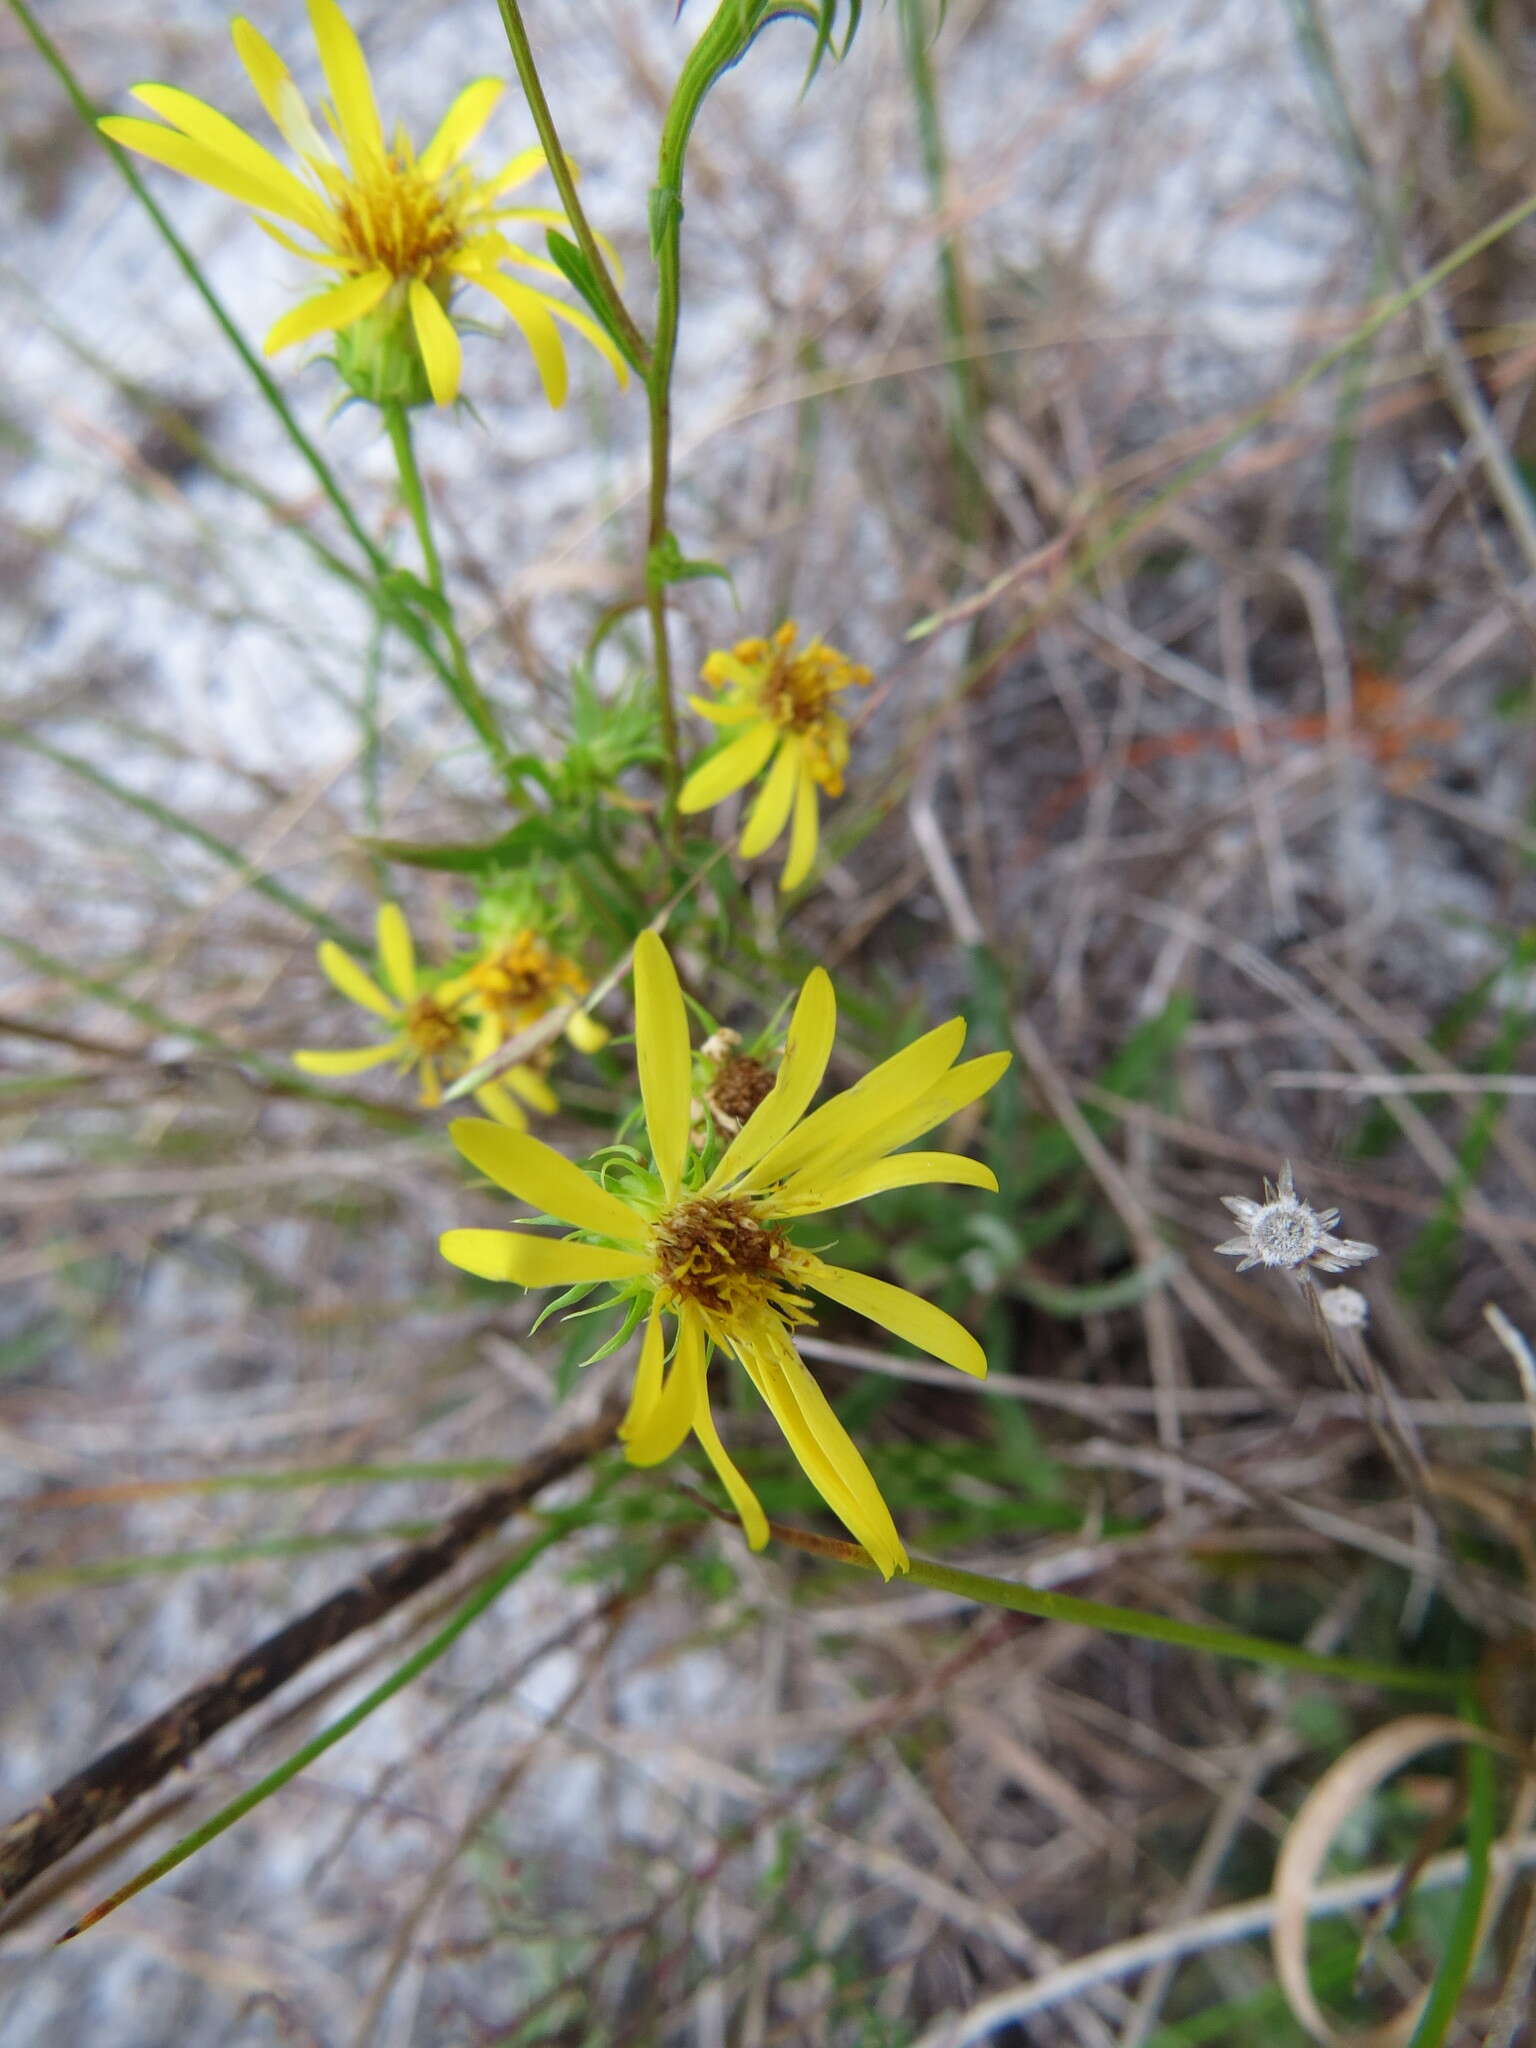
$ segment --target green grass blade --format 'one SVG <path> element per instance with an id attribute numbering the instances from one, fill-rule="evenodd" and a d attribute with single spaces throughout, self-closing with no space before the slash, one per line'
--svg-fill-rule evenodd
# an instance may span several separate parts
<path id="1" fill-rule="evenodd" d="M 1468 1750 L 1467 1870 L 1443 1960 L 1408 2048 L 1442 2048 L 1456 2020 L 1463 1991 L 1476 1958 L 1490 1871 L 1491 1851 L 1497 1827 L 1493 1753 L 1478 1743 Z M 1462 1713 L 1469 1719 L 1478 1719 L 1475 1700 L 1464 1699 Z"/>
<path id="2" fill-rule="evenodd" d="M 362 1699 L 256 1783 L 200 1825 L 64 1932 L 61 1943 L 76 1937 L 187 1860 L 286 1785 L 440 1659 L 475 1620 L 514 1582 L 585 1517 L 579 1515 L 564 1518 L 539 1534 L 516 1555 L 487 1576 L 435 1635 Z"/>
<path id="3" fill-rule="evenodd" d="M 98 767 L 11 722 L 0 719 L 0 737 L 39 755 L 119 802 L 195 844 L 241 877 L 242 882 L 355 954 L 366 957 L 355 936 L 327 914 L 258 869 L 242 851 L 169 806 L 129 788 Z"/>
<path id="4" fill-rule="evenodd" d="M 360 1529 L 262 1539 L 180 1552 L 152 1553 L 93 1559 L 73 1565 L 29 1567 L 4 1576 L 0 1586 L 14 1598 L 29 1597 L 70 1586 L 109 1583 L 265 1560 L 322 1554 L 341 1547 L 391 1540 L 416 1541 L 433 1532 L 439 1524 L 429 1521 L 404 1521 Z"/>
<path id="5" fill-rule="evenodd" d="M 152 1030 L 186 1040 L 261 1077 L 269 1091 L 308 1099 L 349 1110 L 394 1129 L 415 1131 L 421 1128 L 420 1118 L 382 1104 L 313 1084 L 285 1064 L 229 1041 L 210 1029 L 181 1020 L 130 994 L 111 981 L 83 974 L 69 963 L 13 933 L 0 931 L 0 946 L 40 971 L 52 975 L 85 995 L 121 1011 Z"/>

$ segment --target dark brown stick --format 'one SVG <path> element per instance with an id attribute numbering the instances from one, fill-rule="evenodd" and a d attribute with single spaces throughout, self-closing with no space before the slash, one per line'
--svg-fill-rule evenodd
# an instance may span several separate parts
<path id="1" fill-rule="evenodd" d="M 0 1831 L 0 1901 L 10 1900 L 89 1835 L 106 1826 L 229 1723 L 251 1710 L 315 1659 L 446 1574 L 469 1549 L 495 1531 L 546 1487 L 580 1467 L 613 1439 L 616 1417 L 608 1411 L 545 1447 L 507 1477 L 475 1495 L 445 1521 L 437 1535 L 395 1553 L 252 1648 L 101 1755 Z"/>

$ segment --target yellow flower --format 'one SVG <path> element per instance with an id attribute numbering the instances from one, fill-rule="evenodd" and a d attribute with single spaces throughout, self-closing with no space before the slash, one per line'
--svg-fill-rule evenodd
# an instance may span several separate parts
<path id="1" fill-rule="evenodd" d="M 658 1465 L 695 1434 L 731 1499 L 754 1549 L 768 1540 L 764 1511 L 720 1442 L 707 1397 L 706 1367 L 714 1346 L 738 1358 L 815 1486 L 887 1578 L 907 1565 L 906 1553 L 871 1472 L 795 1349 L 792 1332 L 813 1320 L 808 1290 L 854 1310 L 965 1373 L 984 1375 L 987 1361 L 975 1339 L 945 1311 L 898 1286 L 827 1262 L 791 1241 L 785 1224 L 895 1187 L 943 1181 L 996 1191 L 996 1177 L 980 1162 L 944 1152 L 896 1153 L 991 1088 L 1009 1062 L 1005 1053 L 955 1063 L 966 1029 L 958 1018 L 930 1032 L 808 1115 L 831 1053 L 837 1009 L 827 973 L 814 968 L 799 995 L 775 1083 L 711 1167 L 690 1148 L 691 1059 L 685 1008 L 675 970 L 660 939 L 646 931 L 635 947 L 636 1037 L 640 1085 L 653 1164 L 608 1188 L 538 1140 L 471 1119 L 450 1126 L 460 1153 L 503 1189 L 583 1234 L 566 1240 L 492 1229 L 452 1229 L 440 1239 L 445 1258 L 479 1277 L 537 1287 L 609 1282 L 646 1324 L 633 1394 L 620 1431 L 631 1463 Z M 676 1320 L 670 1362 L 663 1316 Z"/>
<path id="2" fill-rule="evenodd" d="M 391 1026 L 391 1036 L 384 1043 L 355 1049 L 299 1051 L 292 1055 L 294 1064 L 306 1073 L 331 1077 L 354 1075 L 393 1060 L 402 1071 L 419 1071 L 421 1105 L 435 1108 L 442 1100 L 442 1081 L 472 1065 L 477 1026 L 473 1015 L 444 987 L 433 991 L 422 986 L 408 923 L 397 904 L 382 904 L 377 915 L 377 948 L 386 991 L 347 953 L 332 941 L 322 941 L 316 954 L 321 970 L 342 995 Z M 526 1118 L 509 1089 L 530 1105 L 549 1114 L 559 1105 L 541 1074 L 529 1067 L 516 1067 L 475 1092 L 475 1100 L 499 1123 L 519 1132 L 526 1128 Z"/>
<path id="3" fill-rule="evenodd" d="M 690 698 L 694 710 L 715 725 L 740 729 L 724 747 L 692 770 L 680 795 L 679 808 L 687 814 L 710 808 L 768 769 L 766 780 L 748 816 L 739 844 L 746 859 L 764 853 L 790 823 L 790 844 L 780 887 L 789 891 L 805 879 L 814 861 L 818 838 L 818 787 L 833 798 L 841 794 L 849 747 L 846 722 L 829 704 L 836 692 L 871 682 L 871 672 L 817 639 L 796 653 L 797 625 L 786 620 L 769 640 L 753 639 L 710 653 L 701 672 L 702 681 L 725 693 L 719 701 Z"/>
<path id="4" fill-rule="evenodd" d="M 480 1021 L 470 1058 L 474 1065 L 489 1057 L 517 1033 L 528 1028 L 559 1003 L 583 998 L 591 984 L 575 962 L 555 951 L 543 934 L 526 927 L 501 938 L 467 969 L 443 986 L 443 998 L 465 1004 L 479 1012 Z M 578 1050 L 591 1054 L 601 1048 L 610 1035 L 606 1027 L 585 1012 L 577 1011 L 566 1026 L 566 1035 Z"/>
<path id="5" fill-rule="evenodd" d="M 297 175 L 232 120 L 179 88 L 147 82 L 133 95 L 169 126 L 133 117 L 108 117 L 98 124 L 111 140 L 240 201 L 280 245 L 332 274 L 325 288 L 279 319 L 265 339 L 267 353 L 335 331 L 338 369 L 352 388 L 375 403 L 452 403 L 460 385 L 461 345 L 449 308 L 460 281 L 485 291 L 512 316 L 530 346 L 550 404 L 560 406 L 567 390 L 567 363 L 555 320 L 564 320 L 605 356 L 623 384 L 626 366 L 605 332 L 585 314 L 502 272 L 502 263 L 558 276 L 556 265 L 517 248 L 498 224 L 517 219 L 564 229 L 569 225 L 561 209 L 507 206 L 501 199 L 546 164 L 542 148 L 528 148 L 484 178 L 463 162 L 505 89 L 499 79 L 479 78 L 459 93 L 430 143 L 419 154 L 401 127 L 386 139 L 363 50 L 335 0 L 308 0 L 309 16 L 330 96 L 321 109 L 342 161 L 317 126 L 281 59 L 262 35 L 243 18 L 231 25 L 236 51 L 265 110 L 301 163 Z M 302 245 L 264 215 L 298 228 L 317 246 Z"/>

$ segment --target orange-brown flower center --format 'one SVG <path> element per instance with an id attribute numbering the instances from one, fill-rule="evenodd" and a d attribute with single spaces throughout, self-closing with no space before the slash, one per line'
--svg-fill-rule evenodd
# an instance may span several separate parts
<path id="1" fill-rule="evenodd" d="M 775 1082 L 775 1074 L 760 1061 L 745 1055 L 732 1055 L 722 1061 L 704 1097 L 718 1127 L 728 1135 L 734 1135 L 771 1091 Z"/>
<path id="2" fill-rule="evenodd" d="M 763 1222 L 746 1199 L 726 1196 L 685 1199 L 657 1219 L 652 1232 L 652 1250 L 658 1279 L 675 1295 L 716 1316 L 731 1317 L 757 1306 L 788 1300 L 786 1262 L 792 1251 L 781 1229 Z"/>
<path id="3" fill-rule="evenodd" d="M 533 1021 L 563 997 L 584 994 L 589 983 L 573 961 L 557 954 L 536 933 L 524 932 L 478 961 L 466 977 L 482 1005 L 506 1023 Z"/>
<path id="4" fill-rule="evenodd" d="M 413 1050 L 421 1057 L 433 1057 L 445 1052 L 459 1039 L 462 1029 L 461 1023 L 431 996 L 423 996 L 416 999 L 404 1013 L 404 1032 Z"/>
<path id="5" fill-rule="evenodd" d="M 792 655 L 781 649 L 775 649 L 771 664 L 761 686 L 763 709 L 780 727 L 802 733 L 812 730 L 833 714 L 828 709 L 829 696 L 848 679 L 836 676 L 824 663 L 807 654 Z"/>

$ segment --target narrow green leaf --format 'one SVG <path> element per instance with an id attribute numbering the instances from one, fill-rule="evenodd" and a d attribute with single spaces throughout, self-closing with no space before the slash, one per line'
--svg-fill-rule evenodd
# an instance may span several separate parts
<path id="1" fill-rule="evenodd" d="M 190 1858 L 302 1772 L 439 1659 L 483 1612 L 551 1547 L 588 1518 L 591 1504 L 553 1522 L 505 1564 L 490 1573 L 435 1635 L 368 1694 L 235 1800 L 230 1802 L 65 1931 L 60 1941 L 70 1940 L 108 1916 L 112 1911 Z"/>
<path id="2" fill-rule="evenodd" d="M 554 229 L 546 230 L 546 244 L 550 257 L 580 296 L 587 307 L 637 377 L 643 377 L 644 369 L 626 339 L 613 322 L 588 259 L 578 245 Z"/>
<path id="3" fill-rule="evenodd" d="M 369 838 L 360 842 L 369 851 L 390 862 L 435 871 L 473 875 L 517 868 L 540 854 L 563 860 L 587 850 L 586 838 L 561 830 L 544 817 L 532 817 L 490 842 L 419 843 L 385 838 Z"/>

